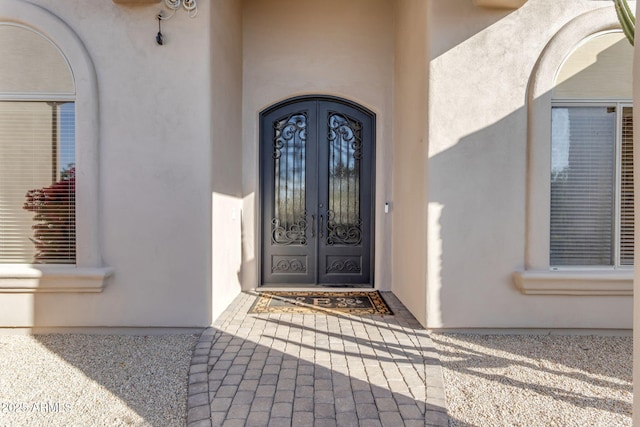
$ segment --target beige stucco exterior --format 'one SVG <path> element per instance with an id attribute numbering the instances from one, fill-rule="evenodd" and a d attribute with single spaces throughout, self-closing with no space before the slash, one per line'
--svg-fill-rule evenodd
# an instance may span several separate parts
<path id="1" fill-rule="evenodd" d="M 549 165 L 548 152 L 537 138 L 549 140 L 550 103 L 543 104 L 550 96 L 549 89 L 532 88 L 548 45 L 574 21 L 594 10 L 600 11 L 588 19 L 589 25 L 581 25 L 587 36 L 616 21 L 615 11 L 607 2 L 579 2 L 530 1 L 516 11 L 474 10 L 467 1 L 432 2 L 429 96 L 429 145 L 428 188 L 430 210 L 439 216 L 429 218 L 428 244 L 430 277 L 428 289 L 440 288 L 439 309 L 441 319 L 429 319 L 429 327 L 467 328 L 482 325 L 489 328 L 627 328 L 631 326 L 631 298 L 615 296 L 577 296 L 525 295 L 516 288 L 510 273 L 531 268 L 548 270 L 548 211 L 537 209 L 548 202 L 539 190 L 547 187 L 549 174 L 539 172 Z M 552 79 L 564 59 L 581 40 L 580 33 L 575 30 L 573 41 L 569 31 L 563 49 L 546 55 L 558 61 L 555 69 L 548 71 Z M 549 121 L 531 120 L 533 111 L 538 108 L 548 111 Z"/>
<path id="2" fill-rule="evenodd" d="M 362 105 L 376 114 L 375 259 L 375 288 L 392 291 L 427 328 L 565 328 L 624 329 L 632 327 L 631 272 L 571 273 L 569 293 L 548 268 L 547 181 L 548 112 L 557 71 L 581 40 L 597 32 L 616 28 L 616 15 L 609 1 L 551 0 L 508 1 L 436 0 L 216 0 L 198 3 L 198 15 L 191 19 L 183 9 L 162 23 L 165 45 L 156 45 L 157 13 L 165 8 L 162 2 L 111 1 L 0 0 L 0 22 L 15 22 L 51 40 L 71 68 L 78 105 L 77 153 L 87 187 L 79 190 L 80 253 L 84 254 L 76 270 L 54 271 L 40 268 L 10 271 L 0 265 L 0 304 L 10 308 L 0 314 L 0 327 L 200 327 L 209 325 L 238 293 L 260 287 L 260 238 L 259 113 L 269 106 L 298 95 L 332 95 Z M 29 285 L 20 289 L 21 277 L 29 279 Z"/>
<path id="3" fill-rule="evenodd" d="M 215 320 L 241 290 L 242 255 L 242 218 L 244 193 L 242 183 L 243 179 L 242 156 L 243 151 L 242 136 L 242 62 L 242 2 L 238 0 L 219 2 L 217 10 L 211 12 L 212 28 L 211 35 L 211 96 L 209 100 L 212 111 L 210 129 L 212 142 L 211 157 L 212 161 L 211 184 L 211 265 L 211 318 Z"/>
<path id="4" fill-rule="evenodd" d="M 391 238 L 391 219 L 383 213 L 384 202 L 390 200 L 391 190 L 392 135 L 391 128 L 393 109 L 393 4 L 387 0 L 324 1 L 302 0 L 249 1 L 244 1 L 243 42 L 244 71 L 243 76 L 243 159 L 245 199 L 243 223 L 246 252 L 243 276 L 245 289 L 256 287 L 259 274 L 259 224 L 258 121 L 260 111 L 278 102 L 298 95 L 321 94 L 337 96 L 360 104 L 376 113 L 377 169 L 375 199 L 377 220 L 375 226 L 376 233 L 375 282 L 380 289 L 391 289 Z"/>
<path id="5" fill-rule="evenodd" d="M 427 208 L 428 90 L 428 3 L 419 1 L 396 2 L 395 7 L 396 20 L 395 37 L 393 141 L 403 141 L 403 144 L 394 144 L 393 183 L 393 244 L 392 265 L 393 291 L 412 312 L 421 323 L 425 324 L 427 317 L 427 293 L 437 294 L 437 290 L 428 289 L 427 262 L 428 257 L 426 235 L 428 224 Z"/>
<path id="6" fill-rule="evenodd" d="M 78 198 L 93 199 L 89 207 L 78 199 L 79 255 L 78 270 L 65 272 L 69 284 L 81 275 L 113 274 L 99 293 L 11 291 L 0 296 L 2 306 L 10 309 L 2 315 L 2 325 L 12 327 L 193 326 L 210 323 L 211 246 L 209 236 L 211 232 L 211 142 L 209 124 L 211 116 L 210 96 L 200 96 L 210 89 L 208 4 L 201 5 L 202 19 L 192 20 L 181 14 L 174 17 L 169 28 L 176 29 L 171 43 L 159 49 L 153 40 L 158 23 L 148 9 L 120 7 L 110 2 L 48 2 L 4 2 L 0 4 L 0 18 L 30 26 L 53 41 L 67 58 L 75 78 L 79 127 L 76 132 L 78 183 L 97 182 L 96 188 L 78 188 Z M 30 285 L 45 288 L 58 272 L 45 271 L 39 278 L 40 267 L 36 272 L 3 270 L 5 288 L 18 281 L 15 276 L 27 275 Z M 167 205 L 182 206 L 181 210 L 167 209 Z M 85 114 L 96 111 L 95 121 Z"/>

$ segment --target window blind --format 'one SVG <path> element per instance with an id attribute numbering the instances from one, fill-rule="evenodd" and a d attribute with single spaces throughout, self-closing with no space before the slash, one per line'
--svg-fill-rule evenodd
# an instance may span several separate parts
<path id="1" fill-rule="evenodd" d="M 550 242 L 550 265 L 555 266 L 610 266 L 614 264 L 615 208 L 615 158 L 616 122 L 615 107 L 554 107 L 552 111 L 552 148 Z"/>
<path id="2" fill-rule="evenodd" d="M 633 266 L 634 254 L 634 178 L 633 170 L 634 166 L 633 151 L 633 109 L 630 107 L 622 107 L 621 130 L 621 152 L 620 185 L 620 264 L 626 266 Z"/>
<path id="3" fill-rule="evenodd" d="M 74 264 L 76 251 L 75 244 L 75 113 L 74 103 L 2 101 L 0 105 L 0 263 L 37 263 Z"/>

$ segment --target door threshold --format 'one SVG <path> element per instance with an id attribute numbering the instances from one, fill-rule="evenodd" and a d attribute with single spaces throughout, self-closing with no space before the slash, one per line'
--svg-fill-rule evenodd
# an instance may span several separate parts
<path id="1" fill-rule="evenodd" d="M 372 287 L 332 286 L 261 286 L 252 290 L 255 292 L 281 291 L 304 292 L 322 291 L 333 292 L 342 292 L 359 291 L 363 292 L 368 291 L 374 291 L 378 290 Z"/>

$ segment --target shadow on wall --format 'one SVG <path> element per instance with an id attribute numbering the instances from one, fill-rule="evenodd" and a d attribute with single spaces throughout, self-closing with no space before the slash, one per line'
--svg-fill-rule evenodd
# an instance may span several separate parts
<path id="1" fill-rule="evenodd" d="M 494 312 L 505 309 L 498 303 L 505 292 L 516 291 L 511 279 L 513 271 L 524 266 L 526 163 L 526 112 L 521 108 L 493 125 L 465 137 L 452 147 L 434 156 L 429 159 L 429 181 L 440 183 L 429 187 L 430 202 L 440 206 L 440 216 L 437 220 L 440 232 L 439 239 L 441 246 L 439 264 L 440 294 L 442 323 L 448 327 L 493 326 L 477 320 L 460 324 L 460 313 L 474 314 L 483 311 Z M 504 316 L 513 318 L 514 313 L 503 312 Z M 431 225 L 436 223 L 436 218 L 432 218 Z M 449 311 L 455 305 L 455 313 Z"/>
<path id="2" fill-rule="evenodd" d="M 430 53 L 431 57 L 436 58 L 441 56 L 451 49 L 480 34 L 486 29 L 510 15 L 518 12 L 511 9 L 494 9 L 475 6 L 472 0 L 450 0 L 446 2 L 431 2 L 430 9 L 432 16 L 446 16 L 455 21 L 455 25 L 450 26 L 447 30 L 448 37 L 438 37 L 434 35 L 430 39 Z M 434 34 L 438 34 L 436 29 Z M 450 16 L 454 13 L 455 17 Z"/>
<path id="3" fill-rule="evenodd" d="M 515 328 L 567 326 L 547 321 L 556 310 L 564 310 L 566 302 L 543 296 L 522 296 L 515 286 L 512 277 L 514 272 L 525 268 L 528 180 L 535 171 L 527 171 L 527 157 L 535 147 L 528 146 L 527 125 L 527 103 L 489 126 L 477 130 L 461 138 L 452 146 L 432 156 L 429 160 L 429 201 L 440 206 L 440 217 L 431 219 L 431 224 L 439 224 L 441 252 L 438 265 L 440 284 L 441 321 L 448 328 L 482 327 L 510 327 Z M 470 118 L 481 109 L 491 109 L 496 104 L 495 95 L 478 93 L 472 100 L 453 100 L 457 105 L 452 111 L 467 111 Z M 562 84 L 570 86 L 584 76 L 593 77 L 595 64 L 576 73 Z M 574 297 L 572 302 L 584 308 L 583 312 L 589 312 L 596 297 Z M 534 179 L 535 185 L 549 185 L 550 180 L 542 184 Z M 547 92 L 541 98 L 551 98 L 551 93 Z M 479 92 L 487 92 L 487 88 L 480 88 Z M 549 315 L 540 319 L 540 313 Z M 507 325 L 502 319 L 508 319 Z"/>
<path id="4" fill-rule="evenodd" d="M 439 323 L 447 327 L 489 327 L 480 312 L 496 312 L 496 291 L 487 285 L 498 283 L 498 294 L 509 288 L 512 271 L 524 263 L 526 163 L 526 110 L 522 107 L 510 112 L 499 99 L 502 79 L 508 87 L 517 79 L 528 80 L 530 71 L 519 69 L 505 78 L 498 66 L 523 68 L 515 46 L 499 46 L 503 37 L 513 30 L 528 6 L 514 10 L 476 7 L 471 0 L 455 0 L 451 2 L 432 2 L 430 6 L 434 22 L 431 31 L 430 58 L 430 153 L 427 168 L 427 190 L 429 205 L 428 231 L 429 289 L 427 315 L 430 324 Z M 437 145 L 448 146 L 440 151 L 433 150 Z M 493 123 L 485 128 L 474 123 Z M 472 320 L 461 325 L 460 317 Z M 542 39 L 540 49 L 547 43 Z"/>

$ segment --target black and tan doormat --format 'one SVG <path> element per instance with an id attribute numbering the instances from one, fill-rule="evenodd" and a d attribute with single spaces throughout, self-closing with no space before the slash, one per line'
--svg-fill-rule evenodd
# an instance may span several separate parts
<path id="1" fill-rule="evenodd" d="M 248 313 L 278 313 L 301 314 L 313 314 L 326 313 L 360 315 L 389 315 L 393 314 L 378 291 L 348 291 L 338 292 L 316 291 L 263 291 L 258 293 L 258 297 L 250 309 Z"/>

